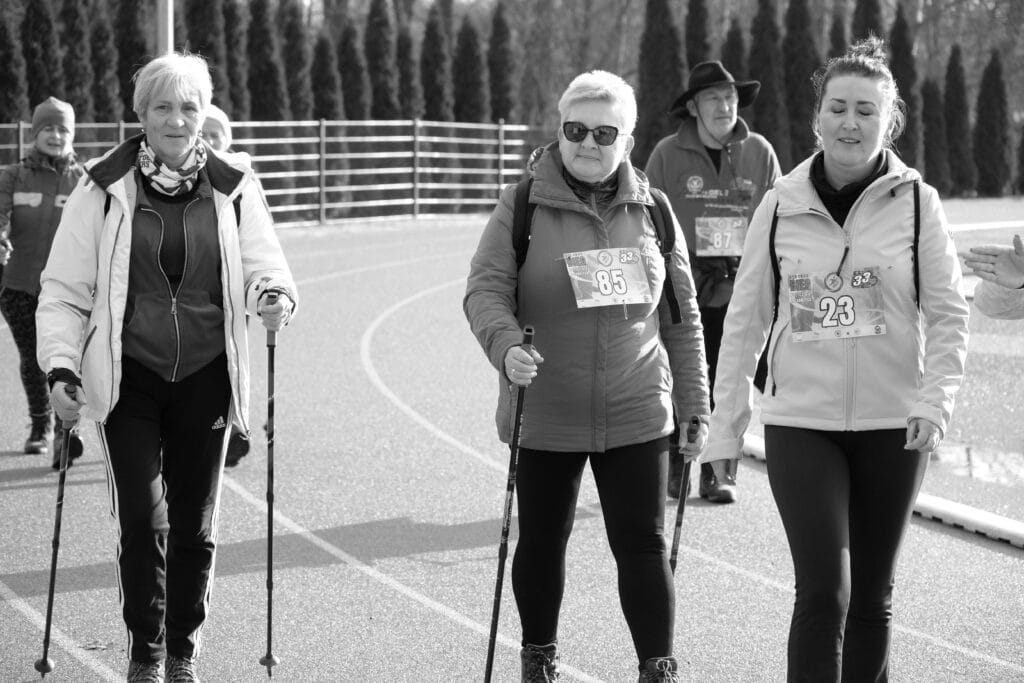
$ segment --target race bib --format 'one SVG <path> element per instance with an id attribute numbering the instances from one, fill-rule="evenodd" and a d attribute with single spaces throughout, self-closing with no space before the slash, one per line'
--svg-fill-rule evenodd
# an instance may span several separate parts
<path id="1" fill-rule="evenodd" d="M 641 255 L 640 250 L 635 248 L 614 248 L 565 253 L 564 259 L 578 308 L 585 308 L 626 304 L 650 304 L 653 299 Z"/>
<path id="2" fill-rule="evenodd" d="M 701 216 L 696 218 L 695 226 L 696 242 L 696 255 L 701 256 L 741 256 L 747 229 L 747 219 L 739 216 L 725 216 L 719 217 Z"/>
<path id="3" fill-rule="evenodd" d="M 848 277 L 836 273 L 820 274 L 796 274 L 789 276 L 791 320 L 791 333 L 794 341 L 829 340 L 886 334 L 883 299 L 882 284 L 878 275 L 879 267 L 872 266 L 854 270 Z"/>

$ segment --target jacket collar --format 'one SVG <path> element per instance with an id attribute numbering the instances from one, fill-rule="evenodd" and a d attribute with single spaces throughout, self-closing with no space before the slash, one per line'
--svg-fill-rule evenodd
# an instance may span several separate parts
<path id="1" fill-rule="evenodd" d="M 96 162 L 88 166 L 87 172 L 92 180 L 106 191 L 117 181 L 136 168 L 136 160 L 144 135 L 141 133 L 126 140 L 109 152 Z M 245 171 L 229 163 L 211 150 L 207 156 L 205 170 L 213 188 L 225 195 L 231 195 L 246 176 Z"/>
<path id="2" fill-rule="evenodd" d="M 811 168 L 817 152 L 802 162 L 789 173 L 777 180 L 774 187 L 778 197 L 780 213 L 806 211 L 813 206 L 820 209 L 823 205 L 812 185 L 810 178 Z M 901 186 L 922 178 L 915 169 L 909 167 L 891 150 L 887 149 L 882 152 L 887 155 L 886 162 L 888 170 L 864 189 L 861 201 L 873 199 L 885 193 L 894 193 Z"/>

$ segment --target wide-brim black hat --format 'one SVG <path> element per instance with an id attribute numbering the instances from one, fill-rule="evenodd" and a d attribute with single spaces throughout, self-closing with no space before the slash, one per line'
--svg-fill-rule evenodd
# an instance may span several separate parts
<path id="1" fill-rule="evenodd" d="M 690 115 L 685 104 L 690 100 L 700 91 L 708 88 L 725 85 L 733 85 L 737 91 L 739 109 L 749 106 L 756 100 L 761 84 L 757 80 L 745 81 L 736 81 L 720 61 L 708 61 L 697 64 L 692 70 L 688 82 L 688 89 L 681 94 L 670 106 L 669 113 L 674 116 L 685 117 Z"/>

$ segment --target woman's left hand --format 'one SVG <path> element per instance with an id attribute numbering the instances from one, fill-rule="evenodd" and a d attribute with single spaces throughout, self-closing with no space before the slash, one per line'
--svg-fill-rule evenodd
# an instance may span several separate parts
<path id="1" fill-rule="evenodd" d="M 276 332 L 288 323 L 294 307 L 293 301 L 283 292 L 276 292 L 276 298 L 269 294 L 261 298 L 257 306 L 257 313 L 261 319 L 264 326 L 267 330 Z"/>
<path id="2" fill-rule="evenodd" d="M 924 418 L 912 418 L 909 420 L 906 434 L 907 441 L 904 448 L 907 450 L 918 450 L 930 453 L 936 450 L 942 438 L 941 430 L 938 425 Z"/>
<path id="3" fill-rule="evenodd" d="M 697 458 L 707 445 L 709 430 L 708 424 L 698 418 L 694 418 L 691 422 L 686 431 L 686 442 L 680 444 L 680 452 L 688 462 Z"/>

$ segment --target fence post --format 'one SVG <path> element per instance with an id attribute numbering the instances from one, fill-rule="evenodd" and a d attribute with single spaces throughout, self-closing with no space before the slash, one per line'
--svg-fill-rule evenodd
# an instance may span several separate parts
<path id="1" fill-rule="evenodd" d="M 505 122 L 504 118 L 499 118 L 498 123 L 498 148 L 497 171 L 497 189 L 496 196 L 500 196 L 503 186 L 504 155 L 505 143 Z"/>
<path id="2" fill-rule="evenodd" d="M 24 158 L 26 154 L 24 142 L 24 131 L 26 126 L 25 122 L 19 120 L 17 130 L 17 150 L 18 150 L 16 162 Z"/>
<path id="3" fill-rule="evenodd" d="M 123 119 L 118 121 L 118 144 L 124 143 L 125 139 L 125 123 Z"/>
<path id="4" fill-rule="evenodd" d="M 326 224 L 326 186 L 327 182 L 326 175 L 326 121 L 320 118 L 319 133 L 319 219 L 321 225 Z"/>
<path id="5" fill-rule="evenodd" d="M 420 119 L 413 119 L 413 138 L 412 161 L 413 165 L 412 188 L 412 212 L 413 218 L 418 218 L 419 210 L 419 133 Z"/>

